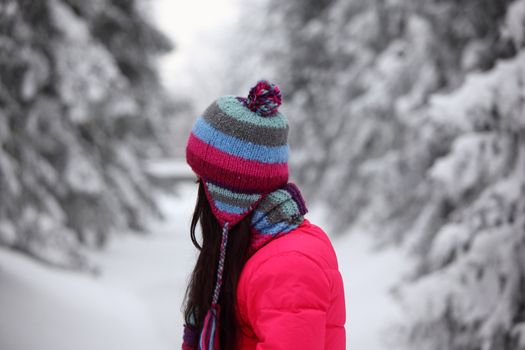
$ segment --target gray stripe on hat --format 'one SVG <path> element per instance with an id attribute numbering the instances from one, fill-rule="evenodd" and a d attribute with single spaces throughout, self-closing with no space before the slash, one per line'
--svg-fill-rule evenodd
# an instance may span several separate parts
<path id="1" fill-rule="evenodd" d="M 234 118 L 222 111 L 215 101 L 207 108 L 203 114 L 203 118 L 218 130 L 224 133 L 238 138 L 251 143 L 268 146 L 282 146 L 287 144 L 288 126 L 285 128 L 279 128 L 267 127 L 244 122 Z"/>

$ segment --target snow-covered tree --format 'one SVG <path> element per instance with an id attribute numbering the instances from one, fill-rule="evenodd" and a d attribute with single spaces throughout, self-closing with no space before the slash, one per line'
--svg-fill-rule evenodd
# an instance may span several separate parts
<path id="1" fill-rule="evenodd" d="M 350 224 L 390 223 L 387 237 L 397 237 L 416 216 L 420 206 L 412 194 L 425 189 L 414 188 L 414 183 L 419 182 L 425 166 L 418 161 L 409 165 L 411 157 L 399 156 L 397 151 L 412 143 L 420 111 L 426 108 L 430 96 L 435 92 L 451 90 L 459 86 L 469 71 L 490 69 L 498 58 L 513 56 L 515 52 L 509 40 L 500 37 L 498 29 L 509 2 L 469 1 L 460 4 L 453 1 L 380 0 L 367 2 L 353 1 L 276 1 L 268 0 L 257 6 L 247 6 L 241 24 L 244 28 L 235 43 L 236 54 L 245 57 L 239 68 L 230 70 L 253 79 L 261 74 L 269 76 L 282 85 L 287 103 L 283 108 L 294 124 L 291 135 L 293 173 L 306 190 L 309 199 L 326 201 L 338 215 L 333 221 L 339 230 Z M 404 192 L 396 190 L 401 186 Z"/>
<path id="2" fill-rule="evenodd" d="M 411 281 L 398 290 L 408 318 L 402 327 L 401 348 L 428 349 L 525 349 L 524 323 L 525 239 L 525 73 L 525 1 L 379 0 L 365 2 L 348 0 L 304 1 L 267 1 L 257 8 L 247 7 L 244 15 L 247 39 L 234 41 L 249 63 L 252 75 L 261 72 L 267 73 L 281 84 L 286 95 L 285 111 L 294 126 L 291 131 L 292 163 L 297 180 L 307 189 L 307 199 L 324 201 L 331 207 L 331 221 L 342 231 L 353 225 L 374 234 L 384 243 L 404 243 L 411 248 L 417 262 Z"/>
<path id="3" fill-rule="evenodd" d="M 412 282 L 400 288 L 400 297 L 406 307 L 407 321 L 402 327 L 405 342 L 415 349 L 455 349 L 514 350 L 525 349 L 525 296 L 523 289 L 525 278 L 525 50 L 523 44 L 523 34 L 525 30 L 525 1 L 517 1 L 508 8 L 503 34 L 511 37 L 519 54 L 512 58 L 499 60 L 490 71 L 469 74 L 461 87 L 453 92 L 432 97 L 422 130 L 430 143 L 443 143 L 445 150 L 442 155 L 433 158 L 424 176 L 429 195 L 411 232 L 409 239 L 420 261 Z"/>
<path id="4" fill-rule="evenodd" d="M 171 43 L 150 24 L 143 2 L 138 0 L 100 1 L 65 0 L 5 0 L 0 3 L 0 195 L 0 244 L 30 255 L 52 265 L 79 268 L 87 267 L 81 251 L 83 246 L 102 246 L 114 230 L 142 228 L 147 217 L 157 212 L 150 195 L 151 189 L 141 169 L 138 156 L 160 147 L 155 136 L 160 127 L 162 93 L 155 70 L 154 56 L 171 49 Z"/>

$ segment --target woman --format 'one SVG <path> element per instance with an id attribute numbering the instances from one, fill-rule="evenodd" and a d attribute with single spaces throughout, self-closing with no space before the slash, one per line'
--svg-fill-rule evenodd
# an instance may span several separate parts
<path id="1" fill-rule="evenodd" d="M 183 349 L 259 349 L 324 349 L 337 350 L 345 348 L 345 308 L 343 284 L 332 245 L 324 232 L 303 217 L 307 211 L 299 189 L 288 181 L 288 124 L 285 116 L 277 111 L 281 101 L 281 93 L 278 87 L 266 81 L 261 81 L 251 89 L 248 98 L 223 96 L 211 104 L 194 125 L 186 147 L 186 160 L 198 177 L 199 191 L 191 226 L 191 238 L 200 253 L 187 290 L 185 304 L 185 323 Z M 195 230 L 199 221 L 202 233 L 202 245 L 197 241 Z"/>

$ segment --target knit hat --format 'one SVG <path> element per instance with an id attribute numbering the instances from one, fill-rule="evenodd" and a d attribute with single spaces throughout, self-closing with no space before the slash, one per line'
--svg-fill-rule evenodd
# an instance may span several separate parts
<path id="1" fill-rule="evenodd" d="M 258 82 L 250 91 L 248 97 L 223 96 L 212 103 L 194 124 L 186 148 L 186 158 L 188 163 L 204 184 L 205 191 L 213 213 L 222 227 L 222 235 L 217 275 L 210 308 L 204 320 L 204 324 L 199 336 L 198 349 L 218 349 L 219 345 L 218 333 L 220 308 L 218 303 L 221 286 L 229 229 L 249 214 L 266 195 L 287 184 L 288 180 L 288 161 L 289 149 L 287 144 L 288 126 L 286 117 L 278 111 L 281 101 L 280 89 L 275 85 L 263 80 Z"/>
<path id="2" fill-rule="evenodd" d="M 287 183 L 288 179 L 288 161 L 289 149 L 287 144 L 288 126 L 286 117 L 278 111 L 281 101 L 281 93 L 277 86 L 266 81 L 260 81 L 251 89 L 247 98 L 231 96 L 223 96 L 212 103 L 194 125 L 187 144 L 186 153 L 187 162 L 204 183 L 207 196 L 214 214 L 222 227 L 226 222 L 232 227 L 252 211 L 255 206 L 265 195 Z"/>

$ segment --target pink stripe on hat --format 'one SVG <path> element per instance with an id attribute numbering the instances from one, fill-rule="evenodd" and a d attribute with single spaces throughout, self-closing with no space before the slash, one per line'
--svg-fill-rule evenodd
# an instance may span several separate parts
<path id="1" fill-rule="evenodd" d="M 270 164 L 252 160 L 248 160 L 229 154 L 207 144 L 196 137 L 195 135 L 191 134 L 188 143 L 188 150 L 194 156 L 206 161 L 209 164 L 213 164 L 217 167 L 229 170 L 230 173 L 235 173 L 239 176 L 246 176 L 256 177 L 263 181 L 267 178 L 271 179 L 275 178 L 284 179 L 278 182 L 281 183 L 285 182 L 288 178 L 288 167 L 287 163 L 278 163 Z M 190 163 L 195 172 L 203 171 L 204 174 L 209 173 L 207 177 L 214 178 L 218 181 L 223 183 L 236 182 L 236 179 L 228 178 L 215 178 L 216 174 L 210 173 L 208 168 L 195 169 L 196 164 Z"/>

